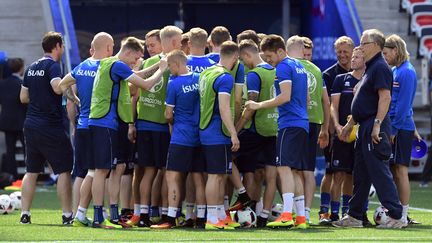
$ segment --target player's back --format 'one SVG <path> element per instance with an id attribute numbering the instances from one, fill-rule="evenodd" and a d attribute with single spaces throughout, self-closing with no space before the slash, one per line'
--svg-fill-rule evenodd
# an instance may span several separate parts
<path id="1" fill-rule="evenodd" d="M 62 126 L 63 119 L 62 114 L 63 114 L 62 103 L 62 96 L 55 93 L 51 85 L 51 82 L 56 79 L 61 78 L 61 72 L 60 65 L 51 58 L 47 56 L 40 59 L 29 66 L 24 75 L 23 86 L 28 88 L 30 101 L 28 107 L 25 124 L 25 126 L 35 127 L 36 128 L 54 126 Z"/>
<path id="2" fill-rule="evenodd" d="M 200 73 L 207 69 L 207 68 L 212 66 L 216 64 L 216 62 L 215 62 L 207 56 L 197 56 L 189 55 L 187 58 L 187 66 L 189 71 L 192 72 Z"/>

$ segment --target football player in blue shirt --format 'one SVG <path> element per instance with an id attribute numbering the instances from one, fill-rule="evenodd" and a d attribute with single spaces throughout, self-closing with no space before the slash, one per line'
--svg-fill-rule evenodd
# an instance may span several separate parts
<path id="1" fill-rule="evenodd" d="M 100 32 L 94 36 L 92 43 L 93 55 L 81 63 L 60 81 L 59 86 L 64 94 L 79 107 L 79 114 L 77 126 L 74 137 L 75 141 L 75 154 L 74 173 L 75 179 L 73 189 L 78 188 L 78 207 L 73 225 L 76 226 L 91 226 L 91 222 L 86 216 L 87 209 L 91 199 L 91 186 L 94 174 L 94 165 L 92 155 L 90 131 L 88 125 L 88 121 L 90 110 L 90 105 L 94 79 L 101 59 L 109 57 L 113 54 L 114 40 L 108 33 Z M 71 89 L 76 84 L 77 93 L 77 97 Z"/>
<path id="2" fill-rule="evenodd" d="M 45 161 L 49 161 L 54 173 L 59 175 L 57 185 L 58 194 L 61 201 L 63 212 L 62 218 L 63 224 L 72 224 L 73 219 L 72 212 L 71 178 L 70 173 L 72 169 L 73 157 L 72 147 L 69 139 L 64 129 L 63 122 L 62 92 L 58 85 L 62 76 L 61 68 L 58 62 L 60 61 L 64 50 L 63 38 L 61 34 L 56 32 L 49 32 L 44 35 L 42 42 L 42 46 L 44 51 L 44 56 L 40 59 L 33 63 L 26 69 L 20 94 L 20 99 L 22 103 L 28 103 L 28 107 L 26 117 L 24 124 L 24 135 L 26 143 L 26 173 L 23 179 L 22 190 L 22 210 L 20 224 L 31 224 L 30 209 L 36 186 L 37 178 L 40 173 L 44 171 L 44 167 Z"/>
<path id="3" fill-rule="evenodd" d="M 189 39 L 188 43 L 190 50 L 190 54 L 187 58 L 187 67 L 190 72 L 200 73 L 209 67 L 214 65 L 217 63 L 205 55 L 205 50 L 208 33 L 204 29 L 198 28 L 192 28 L 188 33 Z"/>
<path id="4" fill-rule="evenodd" d="M 307 142 L 309 127 L 307 111 L 307 98 L 308 94 L 307 85 L 307 74 L 300 62 L 287 56 L 284 41 L 282 37 L 275 35 L 268 35 L 261 43 L 261 49 L 267 62 L 276 68 L 276 77 L 275 86 L 277 96 L 272 99 L 258 103 L 253 101 L 246 101 L 246 108 L 254 110 L 273 107 L 278 107 L 279 114 L 278 123 L 278 139 L 276 147 L 277 155 L 274 165 L 276 166 L 281 186 L 281 190 L 284 206 L 283 213 L 273 222 L 267 224 L 268 227 L 290 227 L 294 226 L 294 222 L 292 216 L 292 209 L 294 202 L 294 194 L 297 196 L 303 195 L 303 184 L 301 178 L 300 171 L 303 165 L 306 161 L 307 150 Z M 305 215 L 304 200 L 299 200 L 295 202 L 297 211 L 296 209 L 297 216 L 295 221 L 295 226 L 299 228 L 307 228 Z"/>

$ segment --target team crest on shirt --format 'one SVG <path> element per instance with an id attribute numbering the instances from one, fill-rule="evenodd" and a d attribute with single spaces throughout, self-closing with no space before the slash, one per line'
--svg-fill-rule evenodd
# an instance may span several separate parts
<path id="1" fill-rule="evenodd" d="M 307 71 L 306 71 L 308 83 L 308 90 L 310 94 L 315 92 L 317 84 L 316 78 L 315 77 L 311 72 Z"/>
<path id="2" fill-rule="evenodd" d="M 148 91 L 152 93 L 156 93 L 158 92 L 162 89 L 163 85 L 163 78 L 162 76 L 158 83 L 155 84 L 155 85 Z"/>

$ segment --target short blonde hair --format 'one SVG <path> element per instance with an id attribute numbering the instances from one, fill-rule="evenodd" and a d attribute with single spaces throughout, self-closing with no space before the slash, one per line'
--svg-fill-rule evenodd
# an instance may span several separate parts
<path id="1" fill-rule="evenodd" d="M 354 43 L 353 41 L 350 37 L 346 36 L 342 36 L 340 37 L 335 41 L 334 46 L 335 50 L 339 45 L 344 44 L 346 44 L 350 46 L 353 50 L 355 46 L 354 47 Z"/>
<path id="2" fill-rule="evenodd" d="M 409 59 L 409 54 L 407 50 L 405 41 L 399 36 L 395 34 L 388 36 L 385 41 L 384 47 L 392 49 L 396 49 L 396 66 L 398 66 Z"/>
<path id="3" fill-rule="evenodd" d="M 168 63 L 175 62 L 181 63 L 182 65 L 186 65 L 187 61 L 187 57 L 185 53 L 183 51 L 179 50 L 173 50 L 167 54 L 167 61 Z"/>
<path id="4" fill-rule="evenodd" d="M 289 51 L 295 49 L 299 49 L 303 50 L 304 46 L 304 43 L 303 38 L 297 35 L 294 35 L 289 38 L 286 43 L 286 47 L 287 51 Z"/>
<path id="5" fill-rule="evenodd" d="M 128 49 L 137 52 L 144 52 L 144 41 L 132 36 L 126 38 L 121 41 L 121 50 L 126 49 Z"/>
<path id="6" fill-rule="evenodd" d="M 302 38 L 303 40 L 304 48 L 309 49 L 313 49 L 314 46 L 312 40 L 310 38 L 303 36 Z"/>
<path id="7" fill-rule="evenodd" d="M 175 26 L 170 25 L 166 26 L 160 30 L 160 38 L 162 41 L 165 40 L 169 39 L 177 35 L 179 35 L 181 36 L 183 32 L 180 28 L 179 28 Z"/>
<path id="8" fill-rule="evenodd" d="M 193 28 L 188 32 L 189 40 L 192 46 L 195 46 L 201 48 L 205 48 L 205 47 L 207 44 L 208 33 L 203 29 L 201 28 L 195 27 L 197 28 Z"/>

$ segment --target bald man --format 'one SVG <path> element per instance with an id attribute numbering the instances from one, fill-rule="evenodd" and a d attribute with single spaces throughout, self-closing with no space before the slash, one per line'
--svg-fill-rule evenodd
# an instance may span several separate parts
<path id="1" fill-rule="evenodd" d="M 91 222 L 86 216 L 87 208 L 91 199 L 91 188 L 94 172 L 94 165 L 91 153 L 91 145 L 90 132 L 88 124 L 88 119 L 90 111 L 90 105 L 94 79 L 101 60 L 112 55 L 114 43 L 113 38 L 108 33 L 100 32 L 94 36 L 91 44 L 92 48 L 92 56 L 81 63 L 70 73 L 63 78 L 59 84 L 62 91 L 72 101 L 79 107 L 79 112 L 78 123 L 75 132 L 75 161 L 73 173 L 75 180 L 73 187 L 74 205 L 79 205 L 75 215 L 73 226 L 91 226 Z M 74 90 L 78 90 L 78 96 L 76 96 Z"/>

